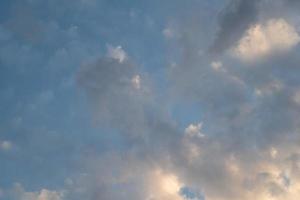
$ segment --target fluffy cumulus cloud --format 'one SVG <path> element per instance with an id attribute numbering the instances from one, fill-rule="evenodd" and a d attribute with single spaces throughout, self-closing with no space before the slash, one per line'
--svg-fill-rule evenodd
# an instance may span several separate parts
<path id="1" fill-rule="evenodd" d="M 300 58 L 299 14 L 300 4 L 296 1 L 270 0 L 233 0 L 225 1 L 213 0 L 184 2 L 175 0 L 130 3 L 126 2 L 75 0 L 72 4 L 68 0 L 47 2 L 46 7 L 38 1 L 29 1 L 8 3 L 10 8 L 20 15 L 0 18 L 0 66 L 4 65 L 6 76 L 1 76 L 0 80 L 6 85 L 0 93 L 0 109 L 4 114 L 0 128 L 0 199 L 7 200 L 217 200 L 298 200 L 300 196 Z M 25 25 L 19 21 L 26 13 Z M 19 78 L 21 83 L 14 83 Z"/>
<path id="2" fill-rule="evenodd" d="M 285 51 L 289 50 L 295 46 L 300 42 L 300 37 L 294 27 L 288 23 L 283 19 L 271 19 L 265 23 L 267 24 L 256 24 L 252 26 L 246 31 L 245 35 L 240 40 L 238 44 L 234 49 L 234 54 L 242 59 L 248 60 L 249 61 L 254 60 L 258 58 L 266 56 L 274 52 L 279 51 Z"/>

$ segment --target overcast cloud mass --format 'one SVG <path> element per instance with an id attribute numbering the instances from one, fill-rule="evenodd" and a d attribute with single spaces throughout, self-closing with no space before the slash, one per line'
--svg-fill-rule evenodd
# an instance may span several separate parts
<path id="1" fill-rule="evenodd" d="M 0 200 L 300 200 L 300 3 L 296 0 L 130 0 L 1 0 L 0 7 Z"/>

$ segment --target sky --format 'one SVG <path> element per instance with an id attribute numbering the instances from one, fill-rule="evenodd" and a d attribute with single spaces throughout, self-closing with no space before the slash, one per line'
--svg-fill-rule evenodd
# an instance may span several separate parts
<path id="1" fill-rule="evenodd" d="M 82 0 L 0 0 L 0 200 L 254 200 L 299 200 L 300 194 L 300 2 L 295 0 Z"/>

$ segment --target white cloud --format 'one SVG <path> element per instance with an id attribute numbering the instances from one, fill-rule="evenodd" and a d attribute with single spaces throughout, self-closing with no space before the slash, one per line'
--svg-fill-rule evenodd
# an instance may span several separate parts
<path id="1" fill-rule="evenodd" d="M 171 173 L 166 173 L 159 169 L 157 169 L 149 173 L 148 179 L 146 185 L 148 193 L 147 200 L 183 200 L 183 198 L 180 194 L 180 190 L 183 185 L 184 184 L 180 183 L 177 176 Z"/>
<path id="2" fill-rule="evenodd" d="M 205 136 L 201 131 L 202 127 L 202 123 L 197 123 L 199 124 L 190 124 L 185 130 L 185 134 L 191 137 L 205 137 Z"/>
<path id="3" fill-rule="evenodd" d="M 248 61 L 266 56 L 274 52 L 278 51 L 280 52 L 289 50 L 300 42 L 300 37 L 297 32 L 295 28 L 284 19 L 280 18 L 281 19 L 272 19 L 264 23 L 256 24 L 250 27 L 234 49 L 233 48 L 234 55 L 235 55 L 243 60 Z"/>
<path id="4" fill-rule="evenodd" d="M 114 47 L 109 45 L 108 44 L 108 49 L 107 56 L 109 57 L 117 60 L 121 63 L 122 63 L 127 59 L 127 55 L 125 51 L 123 50 L 121 46 Z"/>

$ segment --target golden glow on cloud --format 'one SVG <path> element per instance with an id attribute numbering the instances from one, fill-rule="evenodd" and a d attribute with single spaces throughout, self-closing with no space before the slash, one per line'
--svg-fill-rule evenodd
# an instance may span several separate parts
<path id="1" fill-rule="evenodd" d="M 165 172 L 159 169 L 156 169 L 149 174 L 149 178 L 148 185 L 149 191 L 148 200 L 183 200 L 179 193 L 181 188 L 183 184 L 179 182 L 178 178 L 175 174 Z"/>
<path id="2" fill-rule="evenodd" d="M 233 50 L 234 54 L 235 55 L 240 58 L 247 61 L 269 55 L 274 51 L 285 51 L 290 49 L 296 45 L 300 42 L 300 37 L 296 30 L 293 26 L 283 19 L 272 19 L 263 24 L 256 24 L 249 28 L 238 44 Z"/>

